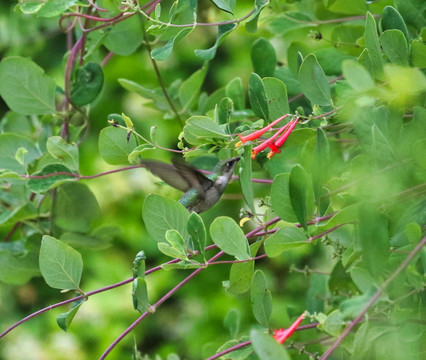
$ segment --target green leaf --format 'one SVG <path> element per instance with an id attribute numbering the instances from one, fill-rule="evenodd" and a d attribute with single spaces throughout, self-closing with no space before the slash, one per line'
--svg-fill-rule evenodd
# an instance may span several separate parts
<path id="1" fill-rule="evenodd" d="M 251 51 L 251 59 L 255 73 L 257 73 L 261 78 L 269 76 L 273 76 L 277 63 L 277 59 L 276 55 L 275 50 L 268 40 L 264 38 L 259 38 L 252 44 Z"/>
<path id="2" fill-rule="evenodd" d="M 295 165 L 292 169 L 290 173 L 289 182 L 289 195 L 293 210 L 298 220 L 304 229 L 307 230 L 307 222 L 312 218 L 313 210 L 313 189 L 311 180 L 309 176 L 303 167 L 299 165 Z"/>
<path id="3" fill-rule="evenodd" d="M 233 104 L 232 100 L 228 97 L 226 97 L 221 100 L 217 106 L 216 111 L 217 121 L 220 125 L 224 125 L 229 124 L 230 120 L 233 110 Z"/>
<path id="4" fill-rule="evenodd" d="M 31 191 L 39 194 L 44 193 L 50 189 L 52 189 L 66 182 L 71 181 L 75 181 L 76 177 L 64 174 L 57 174 L 59 175 L 50 176 L 45 178 L 37 179 L 32 178 L 27 182 L 28 186 Z M 73 172 L 65 166 L 61 164 L 51 164 L 44 167 L 41 171 L 32 174 L 30 175 L 37 176 L 42 176 L 62 172 L 69 173 Z"/>
<path id="5" fill-rule="evenodd" d="M 145 279 L 141 277 L 138 277 L 133 280 L 132 290 L 132 294 L 134 309 L 139 311 L 140 313 L 144 313 L 148 310 L 150 305 L 149 304 L 147 288 Z"/>
<path id="6" fill-rule="evenodd" d="M 424 27 L 426 20 L 425 12 L 426 8 L 426 5 L 423 0 L 395 0 L 394 2 L 396 7 L 403 18 L 407 24 L 412 25 L 418 28 Z"/>
<path id="7" fill-rule="evenodd" d="M 390 62 L 400 65 L 405 66 L 409 66 L 408 59 L 409 56 L 408 51 L 408 47 L 406 39 L 403 33 L 399 30 L 387 30 L 381 34 L 380 39 L 380 43 L 384 52 L 388 58 Z"/>
<path id="8" fill-rule="evenodd" d="M 325 183 L 328 177 L 330 162 L 330 147 L 328 141 L 327 136 L 322 128 L 317 128 L 317 138 L 315 143 L 314 156 L 314 160 L 312 168 L 312 183 L 314 191 L 315 198 L 317 205 L 318 209 L 321 210 L 321 204 L 323 204 L 325 200 L 320 197 L 324 192 L 323 186 Z M 320 215 L 324 214 L 320 210 Z"/>
<path id="9" fill-rule="evenodd" d="M 401 31 L 405 37 L 407 41 L 410 39 L 407 27 L 403 18 L 400 14 L 394 7 L 390 6 L 386 6 L 383 10 L 380 20 L 382 31 L 393 29 L 397 29 Z"/>
<path id="10" fill-rule="evenodd" d="M 252 180 L 252 170 L 251 149 L 251 145 L 244 145 L 244 151 L 243 155 L 240 160 L 239 173 L 239 179 L 242 193 L 244 197 L 246 203 L 250 210 L 253 214 L 255 213 L 254 200 L 254 194 Z"/>
<path id="11" fill-rule="evenodd" d="M 95 63 L 88 63 L 81 67 L 76 70 L 75 79 L 72 85 L 71 90 L 70 96 L 73 103 L 78 106 L 83 106 L 92 103 L 97 97 L 101 92 L 104 80 L 104 76 L 102 68 L 99 64 Z"/>
<path id="12" fill-rule="evenodd" d="M 315 56 L 316 55 L 310 54 L 304 60 L 299 70 L 299 80 L 302 91 L 312 104 L 323 106 L 329 106 L 333 104 L 330 91 L 330 86 L 324 73 Z"/>
<path id="13" fill-rule="evenodd" d="M 16 56 L 4 58 L 0 64 L 0 95 L 11 109 L 19 114 L 28 115 L 35 115 L 50 114 L 55 112 L 55 91 L 56 85 L 54 81 L 44 73 L 43 69 L 30 60 Z"/>
<path id="14" fill-rule="evenodd" d="M 266 95 L 266 91 L 262 79 L 256 73 L 251 73 L 249 81 L 249 99 L 251 107 L 254 113 L 259 117 L 265 120 L 269 120 L 269 109 Z"/>
<path id="15" fill-rule="evenodd" d="M 302 246 L 307 244 L 307 237 L 303 230 L 296 227 L 291 226 L 289 227 L 280 228 L 277 232 L 266 239 L 265 244 L 265 252 L 268 257 L 276 257 L 282 254 L 282 252 L 298 247 Z"/>
<path id="16" fill-rule="evenodd" d="M 314 273 L 310 277 L 310 285 L 306 297 L 306 310 L 312 314 L 316 312 L 319 313 L 324 311 L 325 303 L 327 296 L 327 282 L 328 276 L 321 274 Z"/>
<path id="17" fill-rule="evenodd" d="M 67 331 L 80 306 L 86 300 L 84 299 L 80 299 L 71 303 L 71 309 L 67 312 L 59 314 L 56 319 L 58 325 L 62 330 Z"/>
<path id="18" fill-rule="evenodd" d="M 0 169 L 4 169 L 23 174 L 26 170 L 27 165 L 33 162 L 33 161 L 41 156 L 40 150 L 36 147 L 32 141 L 25 137 L 17 134 L 11 133 L 0 134 Z M 24 158 L 24 164 L 22 164 L 17 160 L 15 156 L 19 148 L 25 148 L 27 152 Z"/>
<path id="19" fill-rule="evenodd" d="M 254 273 L 254 261 L 247 261 L 245 262 L 232 264 L 229 277 L 229 281 L 224 281 L 223 285 L 229 293 L 234 294 L 242 294 L 249 290 L 252 284 L 252 280 Z M 255 257 L 262 243 L 261 240 L 250 245 L 250 253 L 252 257 Z"/>
<path id="20" fill-rule="evenodd" d="M 265 276 L 261 270 L 257 270 L 254 275 L 251 291 L 251 298 L 252 310 L 255 317 L 258 323 L 264 327 L 268 327 L 269 319 L 271 315 L 272 309 L 272 299 L 270 290 L 267 288 Z"/>
<path id="21" fill-rule="evenodd" d="M 229 276 L 229 281 L 224 281 L 223 284 L 227 292 L 237 295 L 238 294 L 242 294 L 249 290 L 251 285 L 254 272 L 254 261 L 247 261 L 242 263 L 236 263 L 232 264 Z"/>
<path id="22" fill-rule="evenodd" d="M 251 258 L 247 240 L 242 230 L 234 220 L 228 217 L 221 216 L 221 217 L 216 218 L 210 227 L 210 234 L 213 241 L 218 247 L 226 253 L 235 257 L 239 260 L 247 260 Z"/>
<path id="23" fill-rule="evenodd" d="M 104 40 L 104 44 L 109 51 L 113 52 L 118 55 L 126 56 L 134 53 L 141 44 L 143 40 L 142 24 L 138 16 L 134 16 L 129 18 L 124 21 L 118 22 L 114 25 Z"/>
<path id="24" fill-rule="evenodd" d="M 219 140 L 223 140 L 227 138 L 223 128 L 218 125 L 215 121 L 207 117 L 203 116 L 193 116 L 187 120 L 183 130 L 185 140 L 189 143 L 193 145 L 202 145 L 208 142 L 213 142 Z"/>
<path id="25" fill-rule="evenodd" d="M 253 329 L 250 333 L 250 337 L 254 351 L 258 355 L 260 360 L 278 360 L 276 359 L 285 360 L 290 360 L 290 357 L 287 352 L 285 348 L 281 345 L 270 335 L 263 332 L 259 330 Z"/>
<path id="26" fill-rule="evenodd" d="M 146 256 L 144 251 L 141 251 L 137 253 L 133 262 L 132 269 L 132 273 L 134 278 L 141 277 L 139 278 L 144 278 L 145 276 L 145 264 Z"/>
<path id="27" fill-rule="evenodd" d="M 40 275 L 40 271 L 38 265 L 38 259 L 34 254 L 30 253 L 25 256 L 16 256 L 8 250 L 0 248 L 0 281 L 1 281 L 7 284 L 19 285 L 23 285 L 29 281 L 32 277 Z"/>
<path id="28" fill-rule="evenodd" d="M 181 234 L 177 231 L 173 229 L 166 231 L 165 237 L 167 241 L 171 246 L 172 248 L 176 250 L 179 255 L 178 258 L 182 259 L 183 260 L 187 260 L 187 245 L 184 240 Z M 159 246 L 161 245 L 165 245 L 164 243 L 160 243 Z"/>
<path id="29" fill-rule="evenodd" d="M 238 77 L 233 79 L 227 84 L 226 89 L 226 96 L 232 99 L 234 106 L 236 110 L 241 110 L 245 108 L 245 100 L 244 91 L 241 78 Z"/>
<path id="30" fill-rule="evenodd" d="M 330 292 L 334 294 L 345 293 L 355 294 L 358 293 L 358 289 L 352 280 L 351 276 L 343 266 L 342 261 L 338 261 L 335 265 L 330 275 L 330 278 L 328 283 Z"/>
<path id="31" fill-rule="evenodd" d="M 32 14 L 36 13 L 41 9 L 44 4 L 44 3 L 39 0 L 30 0 L 26 1 L 23 1 L 19 3 L 19 7 L 21 11 L 25 14 Z"/>
<path id="32" fill-rule="evenodd" d="M 236 2 L 236 0 L 212 0 L 212 1 L 218 8 L 222 10 L 230 13 L 233 14 L 235 8 Z"/>
<path id="33" fill-rule="evenodd" d="M 362 295 L 353 297 L 342 301 L 339 306 L 339 309 L 343 318 L 349 318 L 351 319 L 357 316 L 364 308 L 368 302 L 374 294 L 374 293 L 370 292 Z"/>
<path id="34" fill-rule="evenodd" d="M 56 225 L 67 231 L 73 231 L 81 233 L 87 233 L 93 226 L 94 222 L 101 218 L 101 212 L 98 203 L 94 195 L 85 184 L 73 182 L 69 182 L 62 185 L 57 191 L 56 202 L 54 212 L 54 220 Z"/>
<path id="35" fill-rule="evenodd" d="M 264 7 L 268 4 L 268 0 L 255 0 L 255 5 L 253 13 L 250 18 L 245 24 L 245 27 L 247 31 L 251 33 L 255 33 L 257 30 L 257 25 L 260 14 Z"/>
<path id="36" fill-rule="evenodd" d="M 46 146 L 47 150 L 52 156 L 59 159 L 63 162 L 65 166 L 73 170 L 79 170 L 79 154 L 77 145 L 74 143 L 69 143 L 65 141 L 62 137 L 58 136 L 52 136 L 47 139 Z"/>
<path id="37" fill-rule="evenodd" d="M 22 147 L 19 147 L 15 154 L 15 158 L 20 165 L 25 165 L 25 161 L 24 159 L 28 151 L 26 148 Z"/>
<path id="38" fill-rule="evenodd" d="M 83 268 L 83 262 L 80 253 L 68 245 L 47 235 L 44 235 L 41 243 L 39 263 L 41 272 L 44 279 L 49 286 L 53 288 L 65 290 L 75 290 L 79 289 L 80 282 Z"/>
<path id="39" fill-rule="evenodd" d="M 303 13 L 299 12 L 287 12 L 284 14 L 274 14 L 274 17 L 269 21 L 268 28 L 273 34 L 280 35 L 284 35 L 288 32 L 296 29 L 310 27 L 314 27 L 310 23 L 312 20 L 312 18 Z"/>
<path id="40" fill-rule="evenodd" d="M 237 336 L 240 328 L 241 322 L 241 314 L 239 310 L 235 309 L 230 309 L 226 315 L 225 314 L 224 323 L 224 327 L 228 329 L 231 337 L 235 339 Z"/>
<path id="41" fill-rule="evenodd" d="M 139 164 L 141 159 L 141 155 L 143 152 L 156 149 L 156 147 L 146 143 L 138 146 L 128 155 L 128 160 L 130 164 Z"/>
<path id="42" fill-rule="evenodd" d="M 204 223 L 201 217 L 196 212 L 192 212 L 188 219 L 187 226 L 187 230 L 192 240 L 194 246 L 194 250 L 198 251 L 202 256 L 205 260 L 205 250 L 207 239 L 207 235 Z"/>
<path id="43" fill-rule="evenodd" d="M 333 336 L 337 336 L 340 335 L 341 331 L 343 328 L 344 324 L 343 317 L 340 311 L 338 310 L 334 310 L 327 316 L 324 322 L 320 324 L 319 328 L 323 330 L 329 334 Z"/>
<path id="44" fill-rule="evenodd" d="M 189 78 L 182 82 L 178 92 L 178 97 L 183 109 L 189 108 L 194 102 L 200 90 L 206 75 L 208 67 L 206 63 L 202 68 L 193 73 Z"/>
<path id="45" fill-rule="evenodd" d="M 374 88 L 375 83 L 369 72 L 362 65 L 355 61 L 351 60 L 345 60 L 342 65 L 342 69 L 344 77 L 352 88 L 360 92 L 365 92 L 370 90 Z"/>
<path id="46" fill-rule="evenodd" d="M 374 276 L 378 276 L 382 274 L 389 256 L 390 249 L 388 225 L 387 219 L 382 215 L 370 204 L 366 204 L 365 206 L 360 207 L 359 214 L 358 230 L 362 251 L 363 259 L 370 273 Z"/>
<path id="47" fill-rule="evenodd" d="M 413 65 L 417 67 L 422 69 L 426 68 L 426 45 L 419 40 L 414 40 L 411 44 L 411 58 Z"/>
<path id="48" fill-rule="evenodd" d="M 189 27 L 181 30 L 171 39 L 163 46 L 159 48 L 154 49 L 151 53 L 151 57 L 155 60 L 160 61 L 167 60 L 171 54 L 173 50 L 174 44 L 181 40 L 194 30 L 194 27 Z"/>
<path id="49" fill-rule="evenodd" d="M 125 79 L 118 79 L 119 84 L 125 89 L 129 91 L 134 92 L 144 98 L 153 100 L 155 106 L 160 110 L 169 110 L 170 106 L 165 97 L 163 92 L 160 88 L 156 89 L 152 89 L 146 88 L 139 84 L 135 82 Z"/>
<path id="50" fill-rule="evenodd" d="M 6 209 L 8 210 L 3 210 L 0 214 L 0 225 L 4 227 L 13 226 L 16 222 L 28 220 L 35 219 L 39 217 L 39 211 L 33 203 L 25 203 L 24 205 L 16 207 L 12 210 Z"/>
<path id="51" fill-rule="evenodd" d="M 208 49 L 198 49 L 194 50 L 195 55 L 203 60 L 208 61 L 212 60 L 216 55 L 217 49 L 220 45 L 231 32 L 237 25 L 235 24 L 225 24 L 223 25 L 219 25 L 218 28 L 218 32 L 215 44 L 210 48 Z"/>
<path id="52" fill-rule="evenodd" d="M 165 264 L 161 265 L 161 268 L 167 271 L 174 270 L 181 270 L 194 269 L 205 268 L 205 263 L 199 263 L 193 260 L 188 261 L 186 260 L 182 260 L 184 261 L 180 261 L 177 263 L 169 264 Z M 160 249 L 160 245 L 168 245 L 164 243 L 161 243 L 157 245 Z M 177 258 L 176 256 L 169 255 L 167 255 L 172 257 Z M 176 249 L 170 248 L 174 251 Z"/>
<path id="53" fill-rule="evenodd" d="M 290 112 L 287 94 L 287 90 L 285 84 L 280 80 L 274 77 L 267 77 L 263 79 L 264 86 L 268 105 L 270 121 L 276 119 Z"/>
<path id="54" fill-rule="evenodd" d="M 146 197 L 144 202 L 142 214 L 145 225 L 152 238 L 159 243 L 161 242 L 165 242 L 165 236 L 167 231 L 173 229 L 177 231 L 182 235 L 184 239 L 188 239 L 188 233 L 186 228 L 188 220 L 190 214 L 185 207 L 176 201 L 169 199 L 167 199 L 155 194 L 151 194 Z"/>
<path id="55" fill-rule="evenodd" d="M 118 227 L 110 226 L 105 226 L 96 228 L 88 234 L 82 234 L 78 232 L 65 232 L 60 236 L 60 240 L 71 246 L 75 248 L 81 248 L 95 250 L 102 250 L 108 248 L 111 244 L 112 240 L 120 234 L 120 230 Z"/>
<path id="56" fill-rule="evenodd" d="M 378 80 L 384 80 L 383 71 L 383 62 L 377 30 L 375 20 L 372 14 L 368 12 L 366 17 L 365 34 L 365 46 L 371 58 L 372 72 L 373 77 Z"/>
<path id="57" fill-rule="evenodd" d="M 283 173 L 275 177 L 272 185 L 271 194 L 271 202 L 272 208 L 277 215 L 283 220 L 290 222 L 296 222 L 297 218 L 293 210 L 290 199 L 289 190 L 289 173 Z"/>
<path id="58" fill-rule="evenodd" d="M 101 156 L 108 164 L 115 165 L 125 165 L 129 164 L 128 158 L 137 145 L 135 138 L 131 135 L 128 142 L 127 139 L 127 132 L 125 129 L 110 127 L 108 127 L 101 130 L 99 137 L 99 151 Z"/>
<path id="59" fill-rule="evenodd" d="M 333 12 L 336 12 L 342 14 L 365 14 L 367 7 L 365 0 L 352 0 L 348 2 L 349 1 L 343 0 L 329 0 L 327 9 Z"/>
<path id="60" fill-rule="evenodd" d="M 65 12 L 66 10 L 75 5 L 78 1 L 79 0 L 50 0 L 46 2 L 45 2 L 37 13 L 37 16 L 48 18 L 58 16 Z M 22 3 L 20 3 L 21 8 L 22 10 Z"/>

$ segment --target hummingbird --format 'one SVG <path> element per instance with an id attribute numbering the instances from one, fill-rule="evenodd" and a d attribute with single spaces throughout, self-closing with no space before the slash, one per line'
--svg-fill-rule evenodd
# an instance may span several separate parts
<path id="1" fill-rule="evenodd" d="M 210 175 L 205 175 L 199 170 L 189 165 L 178 159 L 172 159 L 172 164 L 151 160 L 142 160 L 141 164 L 155 175 L 171 186 L 184 192 L 183 196 L 180 198 L 179 202 L 186 207 L 188 211 L 193 212 L 200 213 L 207 210 L 218 202 L 224 191 L 233 173 L 234 169 L 240 159 L 240 155 L 230 159 L 219 161 Z"/>

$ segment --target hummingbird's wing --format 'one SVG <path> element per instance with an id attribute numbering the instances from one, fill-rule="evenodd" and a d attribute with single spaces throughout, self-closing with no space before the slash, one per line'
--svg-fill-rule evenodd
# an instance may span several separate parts
<path id="1" fill-rule="evenodd" d="M 206 190 L 213 186 L 213 181 L 208 178 L 204 175 L 197 169 L 185 163 L 178 158 L 173 158 L 172 162 L 174 166 L 177 170 L 180 176 L 188 183 L 190 188 L 194 188 L 198 190 L 199 196 L 204 196 Z"/>
<path id="2" fill-rule="evenodd" d="M 165 182 L 171 186 L 175 188 L 184 192 L 188 191 L 191 187 L 190 182 L 183 176 L 182 176 L 178 170 L 174 165 L 156 161 L 150 160 L 144 160 L 140 162 L 143 165 L 155 175 L 161 178 Z"/>

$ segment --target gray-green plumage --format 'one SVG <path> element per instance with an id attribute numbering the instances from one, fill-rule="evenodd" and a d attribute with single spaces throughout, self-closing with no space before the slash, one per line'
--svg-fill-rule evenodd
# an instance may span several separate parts
<path id="1" fill-rule="evenodd" d="M 183 204 L 190 212 L 195 212 L 199 213 L 207 210 L 218 202 L 226 187 L 240 158 L 238 156 L 227 160 L 219 161 L 211 174 L 207 175 L 202 174 L 199 170 L 187 164 L 177 160 L 172 160 L 173 164 L 169 164 L 150 160 L 143 160 L 141 163 L 155 175 L 159 177 L 169 185 L 184 192 L 179 202 Z"/>

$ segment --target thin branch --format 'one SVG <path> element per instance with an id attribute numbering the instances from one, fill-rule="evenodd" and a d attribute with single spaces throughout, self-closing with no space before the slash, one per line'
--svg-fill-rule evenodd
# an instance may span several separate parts
<path id="1" fill-rule="evenodd" d="M 165 98 L 180 124 L 183 129 L 184 123 L 179 114 L 177 110 L 168 93 L 163 80 L 156 61 L 151 55 L 152 49 L 143 23 L 142 25 L 143 35 L 145 45 L 148 52 L 148 55 L 152 63 L 157 79 Z"/>
<path id="2" fill-rule="evenodd" d="M 249 12 L 249 13 L 242 17 L 237 19 L 226 21 L 210 23 L 200 23 L 196 22 L 188 24 L 178 24 L 166 23 L 156 19 L 152 18 L 146 13 L 141 10 L 139 11 L 147 20 L 152 21 L 160 25 L 174 27 L 178 28 L 185 27 L 194 27 L 194 28 L 198 26 L 219 26 L 229 24 L 237 24 L 245 20 L 251 16 L 255 11 L 255 9 L 254 9 Z"/>
<path id="3" fill-rule="evenodd" d="M 9 232 L 5 237 L 3 240 L 3 242 L 7 242 L 10 241 L 10 240 L 16 231 L 22 223 L 19 220 L 18 223 L 17 221 Z"/>
<path id="4" fill-rule="evenodd" d="M 238 260 L 232 261 L 234 260 L 224 261 L 218 261 L 210 263 L 209 265 L 227 264 L 243 263 L 245 262 L 254 261 L 267 257 L 266 253 L 249 259 L 243 260 Z"/>
<path id="5" fill-rule="evenodd" d="M 311 242 L 316 239 L 320 238 L 325 235 L 349 223 L 341 223 L 343 224 L 339 224 L 329 229 L 318 235 L 311 237 L 306 241 Z"/>
<path id="6" fill-rule="evenodd" d="M 327 351 L 323 355 L 319 360 L 324 360 L 328 358 L 337 348 L 357 323 L 362 320 L 362 319 L 369 309 L 380 297 L 385 289 L 409 264 L 421 250 L 426 244 L 426 236 L 422 240 L 404 260 L 396 270 L 382 285 L 368 302 L 362 310 L 352 322 L 345 329 L 339 337 Z"/>

